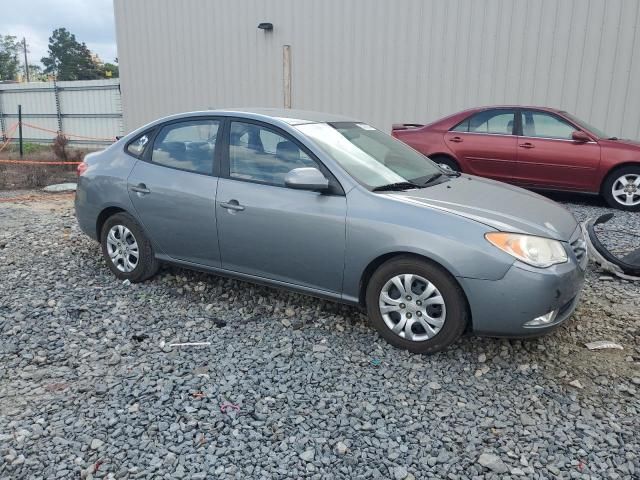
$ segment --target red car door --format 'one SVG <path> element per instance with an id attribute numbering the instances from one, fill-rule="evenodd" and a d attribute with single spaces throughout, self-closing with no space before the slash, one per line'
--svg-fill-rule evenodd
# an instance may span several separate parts
<path id="1" fill-rule="evenodd" d="M 589 191 L 593 189 L 593 180 L 600 162 L 600 146 L 593 140 L 586 142 L 572 140 L 572 133 L 579 129 L 564 119 L 550 112 L 533 110 L 522 110 L 521 115 L 521 134 L 518 139 L 516 176 L 519 182 L 528 185 L 542 187 Z"/>
<path id="2" fill-rule="evenodd" d="M 514 134 L 515 109 L 491 109 L 479 112 L 466 119 L 445 134 L 445 143 L 459 161 L 463 171 L 476 175 L 503 181 L 512 181 L 516 171 L 517 143 L 517 138 Z"/>

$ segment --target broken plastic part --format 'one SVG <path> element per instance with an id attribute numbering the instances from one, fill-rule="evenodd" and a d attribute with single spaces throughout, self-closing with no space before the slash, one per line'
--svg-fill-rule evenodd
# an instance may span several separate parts
<path id="1" fill-rule="evenodd" d="M 594 226 L 606 223 L 614 217 L 614 214 L 610 213 L 601 216 L 595 219 L 590 219 L 582 223 L 581 226 L 585 235 L 590 258 L 600 265 L 602 269 L 624 279 L 640 281 L 640 247 L 621 258 L 617 257 L 604 247 L 597 237 Z"/>

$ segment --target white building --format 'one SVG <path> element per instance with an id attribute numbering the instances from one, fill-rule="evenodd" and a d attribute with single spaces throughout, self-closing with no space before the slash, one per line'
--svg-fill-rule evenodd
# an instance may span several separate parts
<path id="1" fill-rule="evenodd" d="M 614 135 L 640 139 L 640 0 L 126 0 L 114 0 L 125 126 L 127 131 L 157 117 L 180 111 L 243 106 L 283 106 L 332 112 L 356 117 L 388 131 L 394 122 L 427 122 L 468 107 L 492 104 L 525 104 L 561 107 Z M 272 23 L 272 30 L 258 29 L 259 23 Z"/>

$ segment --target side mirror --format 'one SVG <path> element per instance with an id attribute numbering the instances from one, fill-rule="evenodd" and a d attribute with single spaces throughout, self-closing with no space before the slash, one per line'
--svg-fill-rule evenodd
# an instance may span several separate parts
<path id="1" fill-rule="evenodd" d="M 577 142 L 584 143 L 591 141 L 591 139 L 585 132 L 581 131 L 573 131 L 572 134 L 572 139 Z"/>
<path id="2" fill-rule="evenodd" d="M 329 181 L 317 168 L 309 167 L 297 168 L 289 171 L 285 177 L 285 185 L 289 188 L 301 190 L 308 190 L 322 192 L 329 190 Z"/>

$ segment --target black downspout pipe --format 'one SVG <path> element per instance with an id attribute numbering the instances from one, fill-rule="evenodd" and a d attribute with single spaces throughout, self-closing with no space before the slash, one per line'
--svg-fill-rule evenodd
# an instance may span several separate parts
<path id="1" fill-rule="evenodd" d="M 20 157 L 22 160 L 23 156 L 23 141 L 22 120 L 22 109 L 21 105 L 18 105 L 18 118 L 19 140 L 19 151 Z"/>

